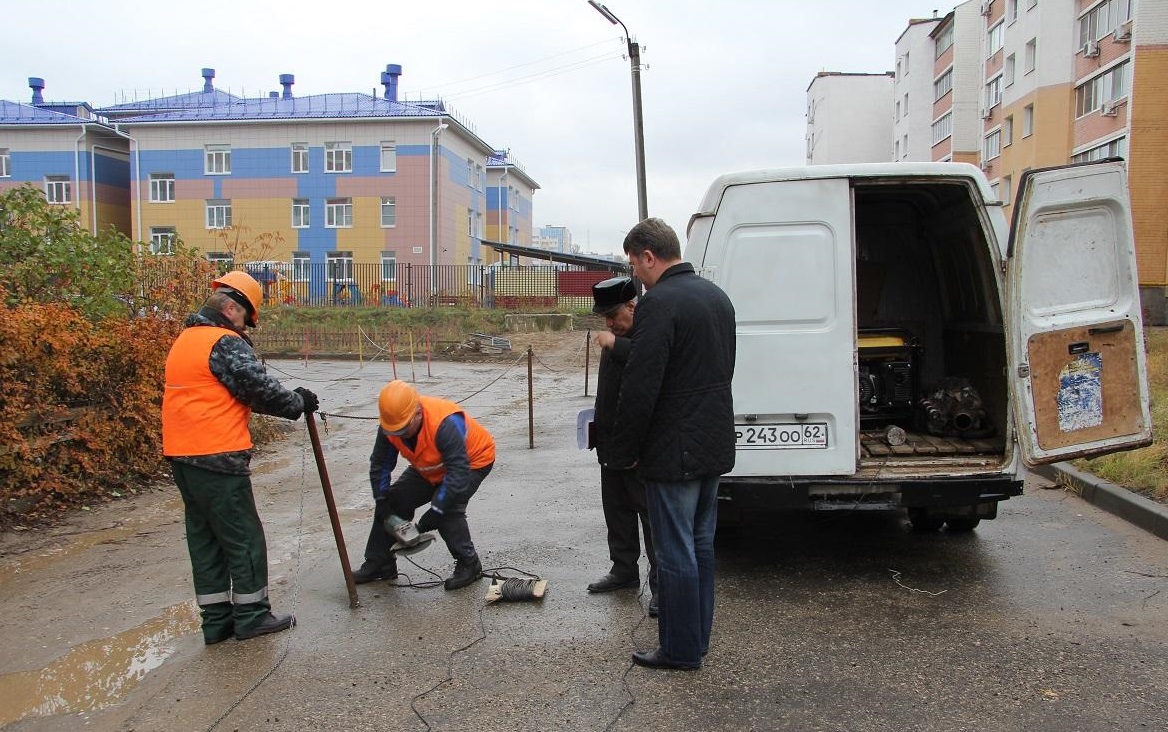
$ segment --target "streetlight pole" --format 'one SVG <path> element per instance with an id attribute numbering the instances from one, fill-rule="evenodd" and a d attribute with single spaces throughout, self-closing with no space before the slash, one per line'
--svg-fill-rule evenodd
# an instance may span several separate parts
<path id="1" fill-rule="evenodd" d="M 625 34 L 631 70 L 633 103 L 634 133 L 637 179 L 638 205 L 639 220 L 648 219 L 644 147 L 644 141 L 640 76 L 640 45 L 631 38 L 624 23 L 604 5 L 595 0 L 588 0 L 588 3 L 612 24 L 621 26 Z"/>
<path id="2" fill-rule="evenodd" d="M 438 189 L 439 185 L 437 148 L 439 135 L 443 130 L 448 128 L 448 124 L 442 122 L 430 134 L 430 220 L 429 243 L 429 263 L 430 277 L 429 298 L 431 303 L 436 302 L 437 286 L 437 274 L 436 269 L 438 261 L 437 248 L 438 220 Z"/>

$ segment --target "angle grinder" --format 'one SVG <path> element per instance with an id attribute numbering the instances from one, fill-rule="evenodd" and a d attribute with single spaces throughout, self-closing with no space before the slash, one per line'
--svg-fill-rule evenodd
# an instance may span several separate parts
<path id="1" fill-rule="evenodd" d="M 384 527 L 396 540 L 395 544 L 390 548 L 390 552 L 406 556 L 413 555 L 427 548 L 435 539 L 434 532 L 420 533 L 413 522 L 392 514 L 384 520 Z"/>

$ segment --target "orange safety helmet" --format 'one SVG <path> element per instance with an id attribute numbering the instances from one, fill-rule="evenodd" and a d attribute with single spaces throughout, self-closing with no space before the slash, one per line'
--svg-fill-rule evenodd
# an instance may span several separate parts
<path id="1" fill-rule="evenodd" d="M 381 427 L 388 432 L 394 432 L 405 428 L 414 415 L 419 401 L 418 392 L 409 384 L 400 380 L 393 380 L 386 385 L 379 394 L 378 403 L 380 423 Z"/>
<path id="2" fill-rule="evenodd" d="M 216 290 L 222 287 L 227 287 L 242 295 L 247 301 L 242 303 L 238 298 L 231 298 L 248 309 L 247 324 L 252 327 L 257 327 L 259 311 L 263 298 L 261 286 L 253 277 L 243 271 L 236 270 L 227 273 L 212 281 L 212 290 Z"/>

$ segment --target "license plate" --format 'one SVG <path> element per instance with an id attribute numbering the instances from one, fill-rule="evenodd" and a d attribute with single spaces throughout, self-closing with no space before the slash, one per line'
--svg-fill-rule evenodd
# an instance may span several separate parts
<path id="1" fill-rule="evenodd" d="M 796 424 L 762 424 L 736 425 L 737 449 L 789 449 L 826 448 L 828 444 L 828 429 L 826 423 L 800 423 Z"/>

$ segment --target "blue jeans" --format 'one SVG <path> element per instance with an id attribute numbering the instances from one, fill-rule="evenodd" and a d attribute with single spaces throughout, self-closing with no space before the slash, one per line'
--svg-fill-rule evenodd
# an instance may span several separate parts
<path id="1" fill-rule="evenodd" d="M 646 482 L 646 493 L 656 553 L 659 605 L 659 642 L 662 650 L 669 659 L 679 664 L 698 665 L 708 648 L 714 609 L 714 539 L 717 517 L 717 492 L 718 480 L 717 476 L 678 482 Z"/>

